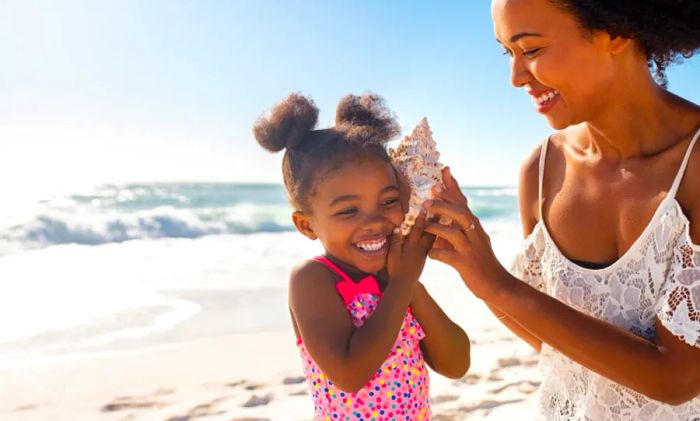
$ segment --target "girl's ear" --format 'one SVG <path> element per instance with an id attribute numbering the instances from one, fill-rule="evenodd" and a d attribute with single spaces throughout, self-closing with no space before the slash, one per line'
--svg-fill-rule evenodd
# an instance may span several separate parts
<path id="1" fill-rule="evenodd" d="M 309 217 L 301 211 L 294 211 L 292 215 L 293 222 L 298 231 L 313 241 L 319 237 L 315 234 L 311 225 Z"/>

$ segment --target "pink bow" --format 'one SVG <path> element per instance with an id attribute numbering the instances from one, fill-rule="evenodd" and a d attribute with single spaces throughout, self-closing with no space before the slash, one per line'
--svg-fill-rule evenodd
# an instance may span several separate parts
<path id="1" fill-rule="evenodd" d="M 357 295 L 367 293 L 380 296 L 382 293 L 378 285 L 376 278 L 372 275 L 368 275 L 357 283 L 347 280 L 336 283 L 336 288 L 342 297 L 346 305 L 353 300 Z"/>

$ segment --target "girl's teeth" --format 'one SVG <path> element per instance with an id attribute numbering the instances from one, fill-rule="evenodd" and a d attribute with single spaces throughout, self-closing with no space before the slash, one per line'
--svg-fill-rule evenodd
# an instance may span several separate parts
<path id="1" fill-rule="evenodd" d="M 377 251 L 381 249 L 385 244 L 386 243 L 386 239 L 384 237 L 384 239 L 372 241 L 368 241 L 357 243 L 357 246 L 363 250 L 368 251 Z"/>

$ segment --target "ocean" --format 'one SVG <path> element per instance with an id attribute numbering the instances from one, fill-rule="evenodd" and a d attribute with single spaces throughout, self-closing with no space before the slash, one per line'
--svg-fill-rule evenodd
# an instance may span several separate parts
<path id="1" fill-rule="evenodd" d="M 135 346 L 152 345 L 225 334 L 289 329 L 288 311 L 286 307 L 286 284 L 289 270 L 300 261 L 322 252 L 321 246 L 297 233 L 291 222 L 291 211 L 282 186 L 269 184 L 212 183 L 147 183 L 98 186 L 87 191 L 42 198 L 0 210 L 0 368 Z M 509 187 L 465 187 L 464 191 L 491 238 L 498 257 L 507 264 L 520 242 L 516 189 Z M 432 261 L 425 270 L 433 282 L 459 282 L 452 270 Z"/>

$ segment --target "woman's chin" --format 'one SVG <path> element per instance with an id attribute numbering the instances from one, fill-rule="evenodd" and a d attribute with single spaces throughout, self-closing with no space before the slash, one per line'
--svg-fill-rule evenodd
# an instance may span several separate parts
<path id="1" fill-rule="evenodd" d="M 546 119 L 548 124 L 552 129 L 557 130 L 562 130 L 572 125 L 572 122 L 567 120 L 562 119 L 558 119 L 554 117 L 550 116 L 547 116 Z"/>

